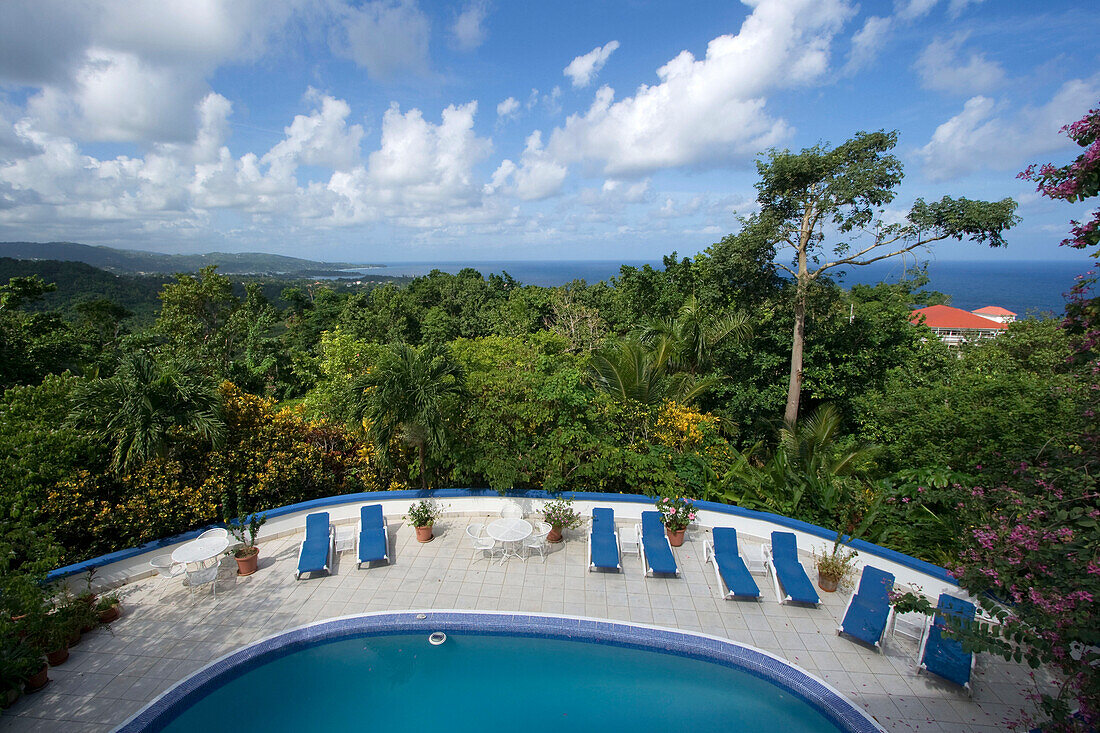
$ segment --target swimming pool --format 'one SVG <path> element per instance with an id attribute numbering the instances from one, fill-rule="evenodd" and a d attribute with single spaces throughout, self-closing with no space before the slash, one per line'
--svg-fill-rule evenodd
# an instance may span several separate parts
<path id="1" fill-rule="evenodd" d="M 396 731 L 405 726 L 444 727 L 451 731 L 648 730 L 660 725 L 800 733 L 815 731 L 878 731 L 882 729 L 828 686 L 768 654 L 711 637 L 611 622 L 559 617 L 439 611 L 371 614 L 323 622 L 265 640 L 215 662 L 173 688 L 119 729 L 126 733 L 237 730 L 243 726 L 264 732 L 333 729 Z M 445 631 L 448 640 L 436 647 L 428 642 L 431 631 Z"/>

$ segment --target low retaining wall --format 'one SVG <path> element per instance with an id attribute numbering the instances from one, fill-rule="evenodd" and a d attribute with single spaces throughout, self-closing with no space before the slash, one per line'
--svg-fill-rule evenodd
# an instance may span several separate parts
<path id="1" fill-rule="evenodd" d="M 334 525 L 353 524 L 358 520 L 360 507 L 367 503 L 381 504 L 390 524 L 399 521 L 413 502 L 427 497 L 444 506 L 444 522 L 449 514 L 497 514 L 507 504 L 517 504 L 525 514 L 540 512 L 543 504 L 553 497 L 542 491 L 502 494 L 488 489 L 445 489 L 426 492 L 410 490 L 353 494 L 322 498 L 266 511 L 267 521 L 258 535 L 258 543 L 303 531 L 306 514 L 327 510 Z M 713 502 L 695 501 L 697 517 L 694 527 L 733 527 L 745 543 L 769 543 L 772 531 L 789 531 L 796 535 L 800 551 L 807 555 L 814 550 L 821 552 L 831 547 L 836 533 L 815 525 L 778 515 Z M 176 547 L 198 536 L 203 530 L 199 529 L 56 569 L 49 574 L 49 580 L 67 580 L 82 590 L 84 574 L 95 568 L 95 588 L 115 587 L 153 574 L 149 562 L 154 556 L 170 553 Z M 862 540 L 853 540 L 849 546 L 858 551 L 864 564 L 871 564 L 894 574 L 898 585 L 915 584 L 934 599 L 941 592 L 958 592 L 957 584 L 944 568 Z M 654 499 L 640 495 L 574 492 L 563 492 L 560 496 L 574 499 L 577 511 L 588 516 L 596 506 L 612 506 L 619 524 L 640 521 L 641 512 L 654 509 Z M 759 560 L 743 547 L 742 551 L 750 562 Z"/>

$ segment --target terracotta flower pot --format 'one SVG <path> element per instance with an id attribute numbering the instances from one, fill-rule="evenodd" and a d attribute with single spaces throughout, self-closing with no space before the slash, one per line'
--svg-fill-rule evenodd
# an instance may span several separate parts
<path id="1" fill-rule="evenodd" d="M 71 648 L 79 644 L 82 639 L 82 634 L 79 628 L 74 630 L 68 639 L 68 647 Z"/>
<path id="2" fill-rule="evenodd" d="M 431 525 L 420 527 L 415 527 L 416 533 L 417 541 L 423 543 L 431 542 L 434 538 L 433 533 L 433 526 Z"/>
<path id="3" fill-rule="evenodd" d="M 61 665 L 69 658 L 69 650 L 67 646 L 65 646 L 60 649 L 47 653 L 46 657 L 49 666 L 54 667 Z"/>
<path id="4" fill-rule="evenodd" d="M 99 611 L 99 621 L 104 624 L 108 624 L 118 619 L 121 615 L 121 604 L 114 604 L 106 609 Z"/>
<path id="5" fill-rule="evenodd" d="M 252 548 L 254 551 L 250 554 L 243 557 L 235 554 L 235 559 L 238 564 L 238 576 L 247 576 L 256 572 L 258 568 L 258 557 L 259 553 L 258 548 Z"/>
<path id="6" fill-rule="evenodd" d="M 832 578 L 827 578 L 818 573 L 818 585 L 821 590 L 827 592 L 836 592 L 838 585 L 838 579 Z"/>
<path id="7" fill-rule="evenodd" d="M 673 530 L 666 527 L 666 534 L 672 547 L 679 547 L 683 545 L 686 529 Z"/>
<path id="8" fill-rule="evenodd" d="M 2 699 L 0 699 L 0 707 L 5 708 L 5 709 L 10 707 L 17 701 L 21 694 L 21 690 L 17 688 L 12 688 L 5 692 Z"/>
<path id="9" fill-rule="evenodd" d="M 547 541 L 551 543 L 560 543 L 563 539 L 562 528 L 558 526 L 552 526 L 551 529 L 547 535 Z"/>
<path id="10" fill-rule="evenodd" d="M 41 669 L 36 673 L 28 678 L 25 683 L 25 692 L 30 693 L 37 692 L 46 686 L 50 680 L 48 677 L 48 665 L 44 660 Z"/>

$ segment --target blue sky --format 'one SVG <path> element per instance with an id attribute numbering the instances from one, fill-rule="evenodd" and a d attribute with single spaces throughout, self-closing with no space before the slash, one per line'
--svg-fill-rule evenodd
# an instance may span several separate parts
<path id="1" fill-rule="evenodd" d="M 645 0 L 536 3 L 312 0 L 134 1 L 9 0 L 0 5 L 0 240 L 65 240 L 171 252 L 268 251 L 320 259 L 354 260 L 653 259 L 672 251 L 693 254 L 738 228 L 737 217 L 754 211 L 755 156 L 769 147 L 798 149 L 821 142 L 840 143 L 858 130 L 898 129 L 907 179 L 883 217 L 897 221 L 917 197 L 1016 198 L 1023 223 L 1010 234 L 1006 252 L 947 242 L 934 249 L 935 259 L 1079 258 L 1056 245 L 1087 206 L 1045 201 L 1014 175 L 1030 162 L 1065 161 L 1076 153 L 1057 128 L 1081 116 L 1100 99 L 1100 57 L 1093 42 L 1100 10 L 1088 3 L 993 0 L 768 0 L 674 3 Z"/>

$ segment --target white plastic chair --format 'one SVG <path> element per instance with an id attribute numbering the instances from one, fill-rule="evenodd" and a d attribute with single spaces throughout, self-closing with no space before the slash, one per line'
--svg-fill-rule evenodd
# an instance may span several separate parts
<path id="1" fill-rule="evenodd" d="M 170 554 L 156 556 L 148 563 L 156 572 L 157 576 L 164 579 L 165 589 L 162 590 L 162 595 L 167 592 L 167 586 L 169 581 L 184 574 L 186 569 L 182 563 L 174 563 Z"/>
<path id="2" fill-rule="evenodd" d="M 211 537 L 228 538 L 228 530 L 224 528 L 212 528 L 214 529 L 207 530 L 201 533 L 197 539 L 203 539 Z"/>
<path id="3" fill-rule="evenodd" d="M 523 547 L 527 552 L 529 558 L 534 550 L 538 551 L 543 562 L 545 562 L 545 554 L 547 547 L 546 539 L 551 529 L 551 525 L 545 522 L 535 523 L 533 533 L 526 538 L 523 543 Z"/>
<path id="4" fill-rule="evenodd" d="M 182 563 L 174 563 L 170 554 L 164 554 L 154 557 L 148 564 L 156 571 L 157 575 L 163 578 L 173 578 L 182 575 L 186 569 Z"/>
<path id="5" fill-rule="evenodd" d="M 513 502 L 509 502 L 505 504 L 500 513 L 501 518 L 514 519 L 523 519 L 523 513 L 521 507 L 517 504 Z"/>
<path id="6" fill-rule="evenodd" d="M 212 587 L 212 594 L 216 599 L 216 582 L 219 569 L 219 565 L 215 563 L 213 566 L 205 567 L 200 563 L 196 563 L 188 566 L 186 570 L 186 576 L 191 593 L 194 594 L 196 588 L 209 583 Z"/>
<path id="7" fill-rule="evenodd" d="M 496 540 L 483 534 L 484 530 L 484 525 L 479 523 L 469 525 L 466 529 L 466 535 L 472 542 L 472 547 L 475 555 L 479 552 L 487 552 L 490 560 L 497 549 L 496 544 Z"/>

